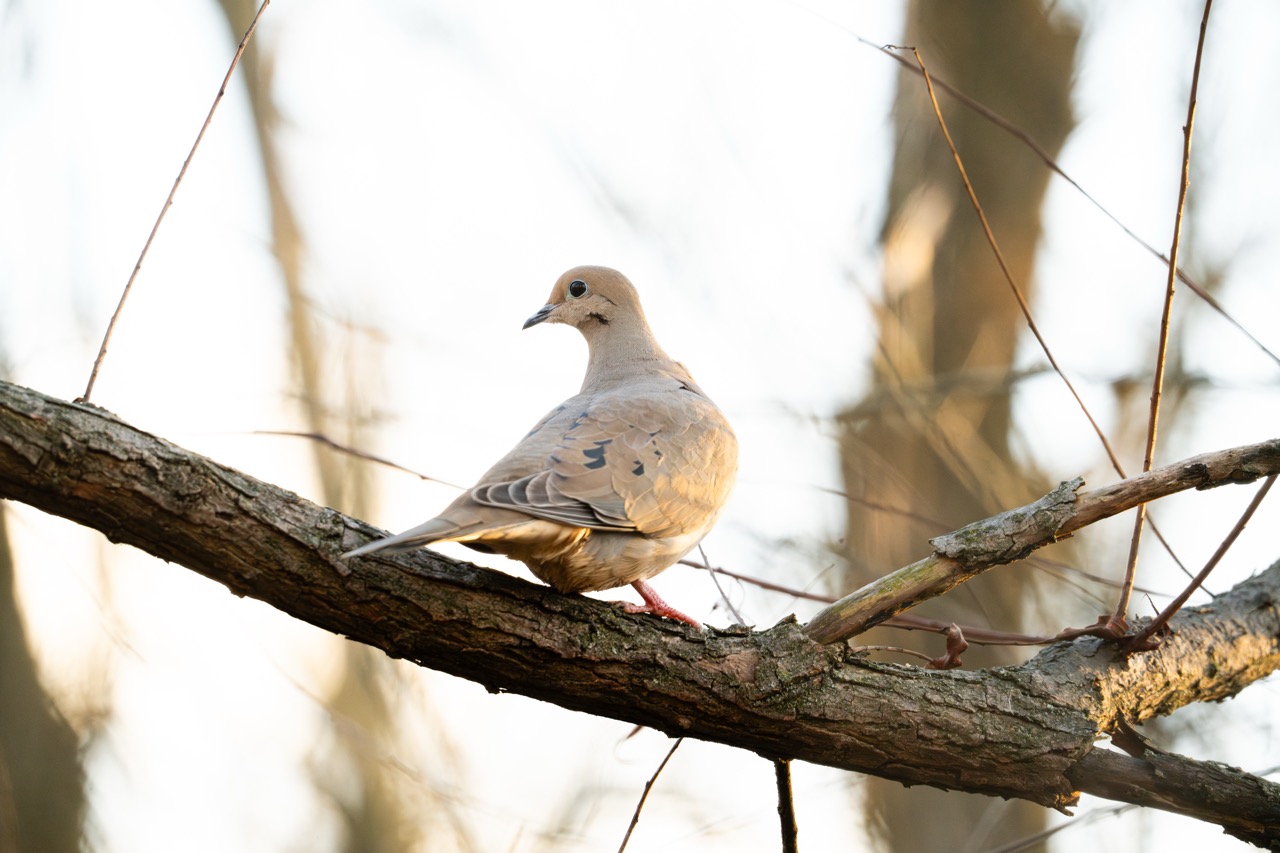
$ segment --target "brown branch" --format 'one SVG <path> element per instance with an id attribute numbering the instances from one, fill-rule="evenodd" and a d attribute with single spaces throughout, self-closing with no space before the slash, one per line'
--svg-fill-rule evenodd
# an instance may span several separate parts
<path id="1" fill-rule="evenodd" d="M 1163 632 L 1168 622 L 1182 607 L 1194 592 L 1200 588 L 1205 580 L 1229 550 L 1241 533 L 1276 481 L 1278 475 L 1272 474 L 1263 483 L 1240 518 L 1201 571 L 1184 590 L 1167 605 L 1157 616 L 1138 632 L 1127 640 L 1124 647 L 1129 650 L 1146 650 L 1150 648 L 1151 638 L 1158 633 Z"/>
<path id="2" fill-rule="evenodd" d="M 775 777 L 777 792 L 782 848 L 783 853 L 798 853 L 798 827 L 795 813 L 790 761 L 785 759 L 774 759 Z"/>
<path id="3" fill-rule="evenodd" d="M 983 208 L 972 185 L 941 112 L 934 89 L 933 81 L 917 48 L 905 48 L 911 50 L 918 65 L 939 126 L 955 163 L 962 182 L 995 259 L 1030 331 L 1040 347 L 1053 371 L 1057 374 L 1091 427 L 1113 465 L 1123 475 L 1120 462 L 1108 438 L 1061 367 L 1035 321 L 1028 302 L 1008 265 Z"/>
<path id="4" fill-rule="evenodd" d="M 1028 326 L 1053 370 L 1061 380 L 1093 430 L 1116 473 L 1121 477 L 1128 476 L 1109 440 L 1069 378 L 1061 368 L 1036 323 L 1024 294 L 1011 273 L 944 119 L 935 91 L 935 82 L 916 47 L 885 46 L 882 50 L 897 60 L 906 68 L 922 77 L 938 124 L 993 255 Z M 1088 198 L 1088 194 L 1066 175 L 1028 134 L 1023 133 L 993 112 L 949 86 L 939 83 L 939 88 L 943 88 L 967 106 L 1021 140 L 1040 156 L 1048 166 L 1059 173 Z M 1127 607 L 1133 584 L 1137 545 L 1145 516 L 1145 507 L 1139 507 L 1129 565 L 1121 590 L 1117 615 L 1110 621 L 1118 628 L 1124 627 L 1119 616 Z M 1192 116 L 1204 37 L 1204 23 L 1202 23 L 1192 90 Z M 1182 562 L 1153 522 L 1153 532 L 1173 560 L 1181 567 Z M 1169 298 L 1177 275 L 1176 254 L 1177 236 L 1175 233 L 1175 250 L 1169 268 Z M 908 51 L 915 57 L 915 67 L 892 51 Z M 1182 207 L 1185 197 L 1185 184 L 1179 203 L 1179 227 Z M 1190 122 L 1188 118 L 1187 153 L 1189 158 Z M 1150 470 L 1150 454 L 1143 470 Z M 1167 314 L 1162 333 L 1167 334 Z M 1163 357 L 1157 366 L 1163 371 Z M 1128 229 L 1112 217 L 1128 233 Z M 1204 17 L 1207 24 L 1208 6 Z M 1157 378 L 1157 390 L 1162 380 Z M 1158 400 L 1158 390 L 1153 399 Z"/>
<path id="5" fill-rule="evenodd" d="M 933 80 L 916 48 L 910 48 L 924 82 L 939 126 L 957 167 L 961 179 L 992 252 L 1030 331 L 1034 336 L 1051 367 L 1061 380 L 1090 425 L 1117 474 L 1122 477 L 1128 476 L 1107 436 L 1090 411 L 1072 382 L 1060 366 L 1036 323 L 1024 294 L 1012 275 L 947 127 L 935 94 Z M 1168 316 L 1177 269 L 1177 229 L 1169 268 L 1169 282 L 1161 333 L 1161 345 L 1157 368 L 1156 390 L 1153 395 L 1151 428 L 1149 434 L 1148 451 L 1142 471 L 1150 470 L 1151 456 L 1154 451 L 1155 423 L 1164 364 L 1163 354 L 1168 332 Z M 1122 616 L 1126 609 L 1133 586 L 1138 544 L 1146 513 L 1144 504 L 1138 510 L 1129 562 L 1115 615 L 1109 623 L 1117 629 L 1123 628 Z M 1204 23 L 1202 26 L 1192 90 L 1192 107 L 1190 115 L 1194 115 L 1195 91 L 1197 83 L 1204 37 Z M 1152 525 L 1157 537 L 1173 559 L 1181 566 L 1181 561 L 1158 530 Z M 1186 186 L 1185 182 L 1179 200 L 1177 227 L 1180 228 Z M 1189 158 L 1190 116 L 1188 120 L 1186 157 Z M 1184 159 L 1184 171 L 1190 160 Z M 1204 13 L 1207 24 L 1208 5 Z"/>
<path id="6" fill-rule="evenodd" d="M 685 738 L 681 737 L 676 739 L 672 746 L 645 785 L 641 796 L 634 810 L 630 823 L 618 850 L 618 853 L 623 853 L 637 825 L 642 811 L 653 786 L 675 753 L 683 742 Z"/>
<path id="7" fill-rule="evenodd" d="M 251 434 L 258 435 L 302 438 L 309 440 L 340 453 L 387 467 L 414 476 L 421 480 L 438 483 L 442 485 L 462 490 L 466 487 L 427 475 L 380 456 L 345 445 L 320 432 L 312 432 L 277 430 L 256 430 Z"/>
<path id="8" fill-rule="evenodd" d="M 1196 801 L 1197 790 L 1157 780 L 1108 779 L 1108 759 L 1095 759 L 1094 739 L 1121 719 L 1139 721 L 1194 701 L 1212 701 L 1235 693 L 1280 666 L 1280 564 L 1218 597 L 1209 607 L 1183 610 L 1172 623 L 1176 633 L 1137 666 L 1095 637 L 1056 644 L 1022 666 L 988 672 L 938 671 L 866 661 L 842 644 L 819 646 L 790 620 L 767 631 L 705 631 L 622 612 L 620 608 L 423 552 L 363 560 L 347 571 L 336 555 L 375 534 L 372 528 L 131 427 L 108 413 L 0 382 L 0 495 L 68 518 L 217 580 L 236 594 L 256 597 L 302 620 L 431 668 L 572 709 L 733 746 L 775 758 L 798 759 L 918 784 L 1025 799 L 1058 809 L 1072 805 L 1082 787 L 1176 811 Z M 1261 451 L 1216 454 L 1189 462 L 1199 484 L 1256 477 Z M 1253 802 L 1199 805 L 1198 817 L 1228 826 L 1255 807 Z M 1257 796 L 1280 800 L 1280 786 L 1250 778 Z"/>
<path id="9" fill-rule="evenodd" d="M 989 107 L 937 76 L 931 78 L 935 87 L 949 95 L 966 108 L 1025 145 L 1048 169 L 1061 178 L 1128 237 L 1165 265 L 1169 265 L 1169 258 L 1157 248 L 1146 241 L 1089 193 L 1084 187 L 1068 174 L 1033 136 Z M 1280 366 L 1280 356 L 1270 349 L 1222 306 L 1210 292 L 1179 268 L 1176 274 L 1178 279 L 1215 312 L 1239 331 L 1265 356 Z M 861 43 L 880 52 L 897 62 L 903 70 L 923 77 L 921 68 L 897 52 L 903 48 L 871 41 L 827 17 L 813 13 L 850 34 Z"/>
<path id="10" fill-rule="evenodd" d="M 1083 792 L 1102 797 L 1175 812 L 1190 817 L 1217 823 L 1230 835 L 1268 850 L 1280 849 L 1280 798 L 1276 797 L 1277 786 L 1259 777 L 1217 762 L 1198 761 L 1164 752 L 1150 751 L 1138 758 L 1097 748 L 1085 756 L 1068 774 Z"/>
<path id="11" fill-rule="evenodd" d="M 1055 542 L 1095 522 L 1156 499 L 1192 488 L 1202 490 L 1232 483 L 1247 483 L 1280 472 L 1280 438 L 1251 445 L 1199 455 L 1077 496 L 1082 479 L 1065 482 L 1040 500 L 930 540 L 936 550 L 930 556 L 878 579 L 824 609 L 807 624 L 806 630 L 817 642 L 830 643 L 849 638 L 931 597 L 938 596 L 992 567 L 1021 559 L 1036 549 Z"/>
<path id="12" fill-rule="evenodd" d="M 137 260 L 107 327 L 83 394 L 79 400 L 86 401 L 90 399 L 113 333 L 135 281 L 147 254 L 183 180 L 199 146 L 211 124 L 214 115 L 224 95 L 234 72 L 270 0 L 264 0 L 246 31 L 233 56 L 223 80 L 205 119 L 158 215 Z"/>
<path id="13" fill-rule="evenodd" d="M 1146 472 L 1152 468 L 1156 446 L 1173 302 L 1175 294 L 1182 225 L 1189 185 L 1191 148 L 1201 66 L 1212 0 L 1206 0 L 1199 32 L 1189 96 L 1186 122 L 1183 128 L 1184 143 L 1166 283 L 1159 329 L 1142 471 Z M 1115 633 L 1124 633 L 1130 597 L 1136 575 L 1138 558 L 1147 509 L 1145 505 L 1139 505 L 1135 516 L 1123 585 L 1108 626 Z"/>

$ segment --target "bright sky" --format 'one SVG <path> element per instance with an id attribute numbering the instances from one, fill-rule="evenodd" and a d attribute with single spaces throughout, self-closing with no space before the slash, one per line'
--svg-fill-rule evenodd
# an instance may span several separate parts
<path id="1" fill-rule="evenodd" d="M 307 286 L 326 324 L 335 384 L 349 352 L 375 360 L 366 392 L 389 417 L 370 450 L 449 482 L 468 483 L 581 379 L 586 347 L 566 328 L 519 329 L 563 270 L 580 262 L 615 265 L 636 281 L 658 337 L 727 411 L 743 446 L 739 489 L 706 548 L 715 562 L 786 583 L 809 584 L 824 567 L 822 541 L 840 534 L 839 474 L 825 418 L 859 394 L 873 337 L 866 299 L 875 289 L 897 65 L 866 45 L 900 41 L 901 3 L 425 2 L 275 2 L 256 36 L 277 49 L 276 96 L 284 118 L 285 163 L 307 242 Z M 336 640 L 187 572 L 21 506 L 10 508 L 20 588 L 47 682 L 75 713 L 87 683 L 110 675 L 113 722 L 90 758 L 93 833 L 102 851 L 245 850 L 319 849 L 332 842 L 333 820 L 310 796 L 305 762 L 326 727 L 315 697 L 332 685 Z M 68 399 L 81 393 L 105 323 L 216 90 L 234 46 L 214 3 L 47 1 L 0 4 L 0 358 L 16 381 Z M 284 310 L 245 95 L 232 86 L 147 260 L 95 392 L 95 401 L 143 428 L 310 497 L 318 494 L 305 445 L 251 431 L 300 428 L 285 361 Z M 607 792 L 560 850 L 614 849 L 644 783 L 670 745 L 653 731 L 624 742 L 628 728 L 405 666 L 404 738 L 422 750 L 404 784 L 460 796 L 484 849 L 532 850 L 581 783 Z M 1277 8 L 1239 1 L 1216 7 L 1197 123 L 1192 264 L 1227 263 L 1220 301 L 1278 352 L 1274 271 L 1280 258 Z M 1098 201 L 1161 251 L 1167 250 L 1198 6 L 1148 2 L 1061 4 L 1090 10 L 1075 97 L 1080 123 L 1059 161 Z M 1163 279 L 1160 267 L 1063 181 L 1051 185 L 1036 312 L 1058 356 L 1106 420 L 1110 377 L 1147 371 Z M 773 850 L 776 834 L 771 768 L 755 756 L 687 741 L 662 779 L 629 850 Z M 1184 365 L 1223 387 L 1168 425 L 1162 460 L 1273 437 L 1280 415 L 1276 364 L 1187 299 L 1178 314 L 1198 322 Z M 1050 476 L 1108 481 L 1092 438 L 1059 385 L 1047 378 L 1022 392 L 1027 451 Z M 846 774 L 796 767 L 802 839 L 815 850 L 858 844 Z M 1238 488 L 1173 500 L 1159 517 L 1203 526 L 1181 545 L 1193 565 L 1207 557 L 1252 494 Z M 383 472 L 374 523 L 397 531 L 429 517 L 454 491 Z M 1273 560 L 1274 499 L 1214 579 L 1219 590 Z M 728 621 L 706 576 L 677 567 L 657 581 L 666 598 L 716 624 Z M 1256 767 L 1280 763 L 1276 732 L 1205 757 Z M 735 601 L 762 627 L 806 605 L 734 588 Z M 1255 727 L 1275 699 L 1275 681 L 1214 712 Z M 1155 844 L 1163 832 L 1222 845 L 1219 833 L 1191 822 L 1152 821 L 1143 836 Z M 463 752 L 458 775 L 432 765 L 434 730 L 443 726 Z M 344 320 L 378 331 L 377 341 L 344 330 Z"/>

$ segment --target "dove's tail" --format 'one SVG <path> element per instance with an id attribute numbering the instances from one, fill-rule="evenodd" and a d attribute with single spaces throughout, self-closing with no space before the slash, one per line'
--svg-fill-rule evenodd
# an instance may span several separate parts
<path id="1" fill-rule="evenodd" d="M 370 542 L 365 545 L 341 555 L 341 559 L 349 559 L 377 552 L 396 553 L 410 551 L 433 542 L 444 540 L 463 534 L 466 528 L 441 516 L 404 532 Z"/>

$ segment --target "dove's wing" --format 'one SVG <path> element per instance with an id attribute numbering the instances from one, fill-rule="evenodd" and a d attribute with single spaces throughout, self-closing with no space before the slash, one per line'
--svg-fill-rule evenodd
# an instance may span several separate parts
<path id="1" fill-rule="evenodd" d="M 675 536 L 710 526 L 724 501 L 736 473 L 736 440 L 721 412 L 692 384 L 664 375 L 656 381 L 569 400 L 545 419 L 470 491 L 471 500 L 484 506 L 514 510 L 539 518 L 591 529 L 636 532 L 652 538 Z M 533 458 L 541 456 L 538 470 L 529 470 Z"/>

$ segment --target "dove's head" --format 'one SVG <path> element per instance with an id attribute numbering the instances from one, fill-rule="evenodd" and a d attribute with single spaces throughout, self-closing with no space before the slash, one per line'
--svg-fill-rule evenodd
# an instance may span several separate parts
<path id="1" fill-rule="evenodd" d="M 609 329 L 611 334 L 624 331 L 648 330 L 635 288 L 623 274 L 610 268 L 599 266 L 578 266 L 564 273 L 557 281 L 546 304 L 524 323 L 524 329 L 543 322 L 568 324 L 577 328 L 591 341 L 602 330 Z"/>

